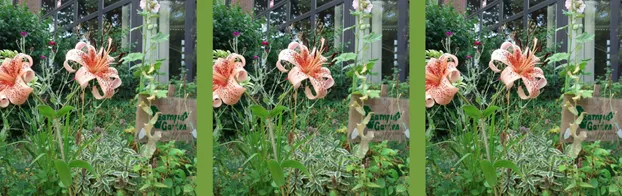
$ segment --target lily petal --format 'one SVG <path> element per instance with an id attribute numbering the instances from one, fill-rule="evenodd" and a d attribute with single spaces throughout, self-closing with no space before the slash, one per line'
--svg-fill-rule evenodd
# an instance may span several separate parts
<path id="1" fill-rule="evenodd" d="M 216 91 L 215 92 L 222 101 L 223 102 L 228 105 L 232 105 L 238 102 L 246 89 L 240 85 L 232 79 L 230 79 L 226 86 L 216 89 Z"/>
<path id="2" fill-rule="evenodd" d="M 441 83 L 438 87 L 430 89 L 428 92 L 431 97 L 435 100 L 435 102 L 441 105 L 445 105 L 449 103 L 450 103 L 454 96 L 458 91 L 458 88 L 454 87 L 451 83 L 447 78 L 442 78 Z"/>

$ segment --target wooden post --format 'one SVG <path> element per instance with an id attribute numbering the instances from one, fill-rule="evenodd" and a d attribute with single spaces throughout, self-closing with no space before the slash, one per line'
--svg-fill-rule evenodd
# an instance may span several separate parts
<path id="1" fill-rule="evenodd" d="M 174 97 L 176 88 L 175 85 L 171 84 L 169 84 L 168 89 L 168 93 L 167 97 Z"/>
<path id="2" fill-rule="evenodd" d="M 598 84 L 594 84 L 593 98 L 594 97 L 599 97 L 600 93 L 600 86 Z"/>
<path id="3" fill-rule="evenodd" d="M 388 88 L 386 84 L 382 84 L 381 87 L 380 97 L 387 97 L 388 95 Z"/>

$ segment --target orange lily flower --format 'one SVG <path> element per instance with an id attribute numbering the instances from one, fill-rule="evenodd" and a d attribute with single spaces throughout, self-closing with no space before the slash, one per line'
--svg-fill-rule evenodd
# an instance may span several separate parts
<path id="1" fill-rule="evenodd" d="M 449 54 L 442 54 L 439 59 L 431 58 L 428 62 L 426 66 L 426 107 L 430 108 L 436 103 L 443 105 L 450 103 L 454 96 L 459 90 L 451 83 L 456 82 L 460 79 L 460 73 L 457 69 L 458 60 L 456 56 Z M 451 59 L 453 61 L 448 61 Z"/>
<path id="2" fill-rule="evenodd" d="M 324 98 L 327 94 L 328 89 L 334 85 L 334 81 L 332 77 L 331 72 L 328 68 L 321 66 L 327 62 L 327 58 L 322 56 L 323 49 L 325 39 L 321 38 L 321 46 L 319 49 L 315 48 L 311 51 L 305 46 L 297 42 L 290 43 L 287 49 L 281 51 L 276 66 L 282 72 L 288 72 L 280 62 L 283 60 L 288 62 L 295 66 L 289 71 L 287 78 L 294 87 L 295 88 L 299 88 L 303 80 L 309 79 L 317 95 L 313 95 L 309 86 L 305 86 L 305 93 L 308 98 L 312 100 L 319 98 Z M 299 52 L 295 51 L 298 47 Z"/>
<path id="3" fill-rule="evenodd" d="M 245 65 L 245 58 L 238 54 L 233 53 L 229 55 L 226 59 L 221 58 L 217 59 L 213 67 L 213 107 L 220 107 L 223 102 L 228 105 L 232 105 L 238 102 L 246 89 L 237 82 L 243 81 L 247 79 L 248 75 L 247 71 L 243 68 Z M 241 61 L 236 61 L 239 59 Z"/>
<path id="4" fill-rule="evenodd" d="M 4 60 L 0 67 L 0 107 L 6 108 L 9 104 L 9 102 L 18 105 L 25 103 L 29 95 L 33 90 L 32 88 L 27 85 L 27 83 L 33 80 L 35 76 L 34 72 L 31 68 L 33 62 L 32 58 L 28 55 L 20 53 L 11 59 L 8 58 Z M 25 57 L 29 62 L 23 62 Z"/>
<path id="5" fill-rule="evenodd" d="M 64 64 L 64 68 L 71 73 L 76 72 L 74 79 L 79 83 L 82 89 L 86 88 L 91 80 L 96 79 L 103 92 L 103 96 L 99 93 L 97 86 L 93 86 L 92 91 L 93 95 L 97 99 L 111 98 L 114 94 L 114 90 L 120 86 L 122 82 L 118 75 L 118 71 L 114 68 L 110 67 L 110 63 L 114 61 L 114 58 L 110 56 L 112 40 L 110 37 L 108 40 L 108 48 L 105 52 L 102 47 L 99 52 L 91 45 L 84 42 L 80 42 L 76 44 L 75 48 L 67 52 Z M 74 61 L 82 66 L 77 71 L 71 68 L 68 61 Z"/>
<path id="6" fill-rule="evenodd" d="M 537 39 L 534 39 L 534 48 L 530 51 L 528 47 L 523 54 L 521 50 L 518 46 L 512 43 L 508 42 L 503 43 L 500 49 L 493 51 L 489 65 L 492 70 L 497 73 L 501 72 L 500 80 L 504 83 L 507 89 L 511 89 L 516 80 L 521 79 L 525 85 L 529 94 L 530 95 L 526 95 L 521 85 L 518 88 L 518 93 L 521 99 L 528 99 L 537 97 L 540 93 L 540 89 L 546 86 L 547 82 L 542 69 L 536 66 L 540 60 L 535 54 Z M 502 72 L 495 66 L 494 61 L 499 61 L 508 66 Z"/>

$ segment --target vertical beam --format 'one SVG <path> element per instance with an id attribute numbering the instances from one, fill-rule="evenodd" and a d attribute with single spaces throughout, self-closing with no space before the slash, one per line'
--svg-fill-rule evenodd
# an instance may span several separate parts
<path id="1" fill-rule="evenodd" d="M 557 0 L 557 6 L 556 10 L 557 10 L 556 16 L 557 20 L 557 26 L 560 27 L 568 25 L 568 17 L 566 17 L 563 13 L 564 8 L 565 10 L 565 0 Z M 556 34 L 556 41 L 557 43 L 561 43 L 561 45 L 557 52 L 564 52 L 568 51 L 568 37 L 566 36 L 566 32 L 562 31 L 557 31 Z M 559 62 L 562 63 L 566 63 L 564 62 Z"/>
<path id="2" fill-rule="evenodd" d="M 587 58 L 590 59 L 587 64 L 585 71 L 592 74 L 584 77 L 584 82 L 593 82 L 596 78 L 596 70 L 594 61 L 595 55 L 595 40 L 593 39 L 583 43 L 583 47 L 582 51 L 583 55 L 583 58 Z M 597 2 L 588 0 L 584 2 L 586 6 L 584 13 L 585 17 L 584 18 L 584 31 L 589 34 L 595 35 L 596 11 L 596 6 Z"/>
<path id="3" fill-rule="evenodd" d="M 382 47 L 383 43 L 381 38 L 380 40 L 374 42 L 369 45 L 371 45 L 370 50 L 371 56 L 370 54 L 371 59 L 378 59 L 374 65 L 371 71 L 379 75 L 371 76 L 370 82 L 377 83 L 381 83 L 383 74 L 382 71 L 384 66 L 388 65 L 383 65 L 382 60 Z M 371 25 L 371 32 L 382 35 L 383 33 L 383 22 L 384 2 L 377 0 L 371 2 L 373 6 L 372 12 Z M 388 66 L 394 66 L 389 64 Z"/>
<path id="4" fill-rule="evenodd" d="M 311 30 L 314 30 L 316 27 L 316 12 L 317 0 L 311 0 L 311 8 L 310 12 L 311 14 L 310 18 L 311 22 Z"/>
<path id="5" fill-rule="evenodd" d="M 157 59 L 166 59 L 162 63 L 159 70 L 163 75 L 156 76 L 159 82 L 164 83 L 168 83 L 170 78 L 170 53 L 169 55 L 170 49 L 170 45 L 171 39 L 164 41 L 157 44 L 157 50 L 154 56 L 157 56 Z M 170 17 L 171 13 L 170 12 L 172 5 L 172 1 L 159 1 L 161 7 L 159 13 L 159 24 L 158 26 L 159 32 L 165 35 L 170 35 Z"/>
<path id="6" fill-rule="evenodd" d="M 196 0 L 190 0 L 186 2 L 186 17 L 185 24 L 186 30 L 184 34 L 185 44 L 185 65 L 188 72 L 186 78 L 189 81 L 193 81 L 196 76 L 196 64 L 195 66 L 196 52 L 195 48 L 196 40 L 196 26 L 197 22 L 196 17 Z"/>
<path id="7" fill-rule="evenodd" d="M 407 59 L 409 51 L 407 36 L 409 33 L 409 2 L 408 0 L 398 0 L 398 29 L 397 33 L 398 45 L 398 57 L 399 79 L 401 82 L 405 82 L 408 74 L 409 68 L 409 63 Z"/>
<path id="8" fill-rule="evenodd" d="M 619 63 L 620 58 L 619 54 L 620 46 L 619 30 L 620 18 L 620 9 L 621 1 L 617 0 L 613 1 L 610 1 L 611 10 L 610 31 L 611 49 L 610 56 L 612 57 L 611 61 L 611 65 L 613 70 L 612 77 L 613 81 L 618 82 L 620 75 Z"/>
<path id="9" fill-rule="evenodd" d="M 103 39 L 103 27 L 104 26 L 103 21 L 103 8 L 104 0 L 98 0 L 98 5 L 97 18 L 99 27 L 98 28 L 98 33 L 101 37 L 102 36 L 100 39 Z M 76 9 L 76 16 L 78 16 L 78 9 Z M 104 43 L 103 40 L 102 43 Z M 77 2 L 76 5 L 78 4 Z"/>
<path id="10" fill-rule="evenodd" d="M 142 45 L 143 45 L 140 32 L 141 31 L 135 30 L 134 31 L 130 33 L 130 37 L 131 43 L 136 43 L 135 48 L 132 49 L 133 52 L 142 52 Z M 134 28 L 143 25 L 143 17 L 136 12 L 137 11 L 132 11 L 131 14 L 132 14 L 131 19 L 131 24 L 132 28 Z M 133 10 L 137 10 L 140 6 L 139 1 L 132 1 L 131 5 Z"/>
<path id="11" fill-rule="evenodd" d="M 344 28 L 347 28 L 352 26 L 356 24 L 356 18 L 350 14 L 352 7 L 353 0 L 344 0 L 344 10 L 343 8 L 344 14 L 343 13 L 344 19 Z M 346 45 L 343 52 L 354 52 L 355 48 L 355 41 L 354 30 L 353 28 L 344 32 L 344 42 Z"/>

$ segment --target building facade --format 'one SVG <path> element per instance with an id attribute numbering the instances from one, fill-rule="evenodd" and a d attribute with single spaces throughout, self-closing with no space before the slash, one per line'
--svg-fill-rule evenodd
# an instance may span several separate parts
<path id="1" fill-rule="evenodd" d="M 269 28 L 274 28 L 283 33 L 289 32 L 294 34 L 298 31 L 314 29 L 320 24 L 325 28 L 338 30 L 355 25 L 356 19 L 349 13 L 352 9 L 353 0 L 226 0 L 227 4 L 237 4 L 248 12 L 253 14 L 257 18 L 265 19 L 266 23 L 263 27 L 268 37 Z M 367 59 L 378 59 L 373 71 L 379 75 L 370 77 L 372 82 L 378 82 L 394 74 L 393 68 L 399 68 L 399 80 L 405 81 L 408 76 L 409 67 L 408 14 L 409 0 L 370 0 L 373 5 L 370 31 L 382 35 L 382 40 L 371 44 L 368 54 L 364 55 Z M 344 43 L 354 43 L 355 38 L 352 30 L 347 30 L 334 38 L 334 46 L 340 46 Z M 345 52 L 352 52 L 358 47 L 353 44 L 345 44 Z"/>
<path id="2" fill-rule="evenodd" d="M 133 52 L 140 52 L 143 44 L 139 31 L 128 31 L 143 24 L 142 16 L 138 14 L 140 0 L 13 0 L 15 4 L 26 4 L 34 12 L 46 18 L 51 18 L 53 22 L 51 29 L 57 36 L 64 36 L 77 35 L 83 38 L 90 34 L 100 33 L 112 27 L 128 32 L 125 37 L 121 42 L 121 47 L 127 47 L 132 44 Z M 159 31 L 170 36 L 168 40 L 161 43 L 157 46 L 157 50 L 154 54 L 156 59 L 167 59 L 159 69 L 165 75 L 157 77 L 160 82 L 168 82 L 170 78 L 180 75 L 181 68 L 185 67 L 187 71 L 186 79 L 190 81 L 194 80 L 196 72 L 196 0 L 159 0 L 160 6 L 160 16 L 157 22 Z"/>
<path id="3" fill-rule="evenodd" d="M 527 30 L 546 32 L 554 32 L 558 28 L 568 24 L 568 17 L 563 14 L 565 7 L 565 0 L 438 0 L 441 4 L 453 6 L 459 11 L 471 18 L 477 19 L 479 22 L 475 29 L 481 29 L 486 28 L 492 30 L 496 36 L 506 36 L 509 40 L 509 35 L 516 31 Z M 618 81 L 620 74 L 620 62 L 622 58 L 620 51 L 621 41 L 620 26 L 622 22 L 619 17 L 622 15 L 621 0 L 583 0 L 586 5 L 583 22 L 584 31 L 595 36 L 593 40 L 585 43 L 579 52 L 582 59 L 591 59 L 586 67 L 586 71 L 593 74 L 581 78 L 587 82 L 592 82 L 598 77 L 604 77 L 608 68 L 612 69 L 612 80 Z M 558 52 L 568 52 L 568 37 L 563 30 L 556 33 L 549 33 L 542 41 L 548 47 L 557 48 Z"/>

